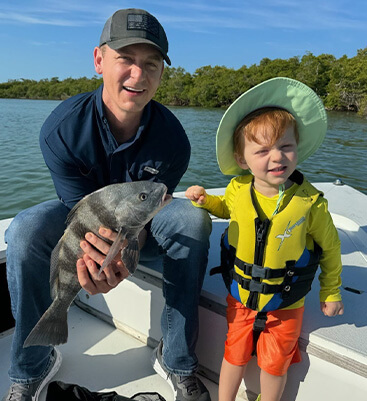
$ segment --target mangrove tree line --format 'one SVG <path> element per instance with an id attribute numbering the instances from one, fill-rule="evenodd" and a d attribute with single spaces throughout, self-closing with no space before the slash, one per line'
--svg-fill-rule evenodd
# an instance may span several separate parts
<path id="1" fill-rule="evenodd" d="M 310 86 L 324 101 L 326 108 L 332 110 L 355 111 L 367 116 L 367 48 L 358 51 L 355 57 L 350 58 L 346 56 L 336 59 L 333 55 L 323 54 L 316 56 L 311 53 L 307 53 L 301 57 L 293 57 L 289 59 L 274 59 L 264 58 L 258 65 L 244 66 L 238 69 L 228 68 L 224 66 L 204 66 L 197 69 L 192 75 L 182 68 L 166 67 L 164 71 L 161 84 L 156 94 L 155 99 L 166 105 L 179 106 L 212 107 L 227 107 L 241 94 L 264 80 L 279 76 L 294 78 Z M 85 78 L 60 80 L 56 77 L 38 81 L 26 79 L 10 80 L 5 83 L 0 83 L 0 98 L 53 99 L 62 100 L 79 93 L 95 90 L 103 82 L 100 77 L 95 76 L 89 79 Z"/>

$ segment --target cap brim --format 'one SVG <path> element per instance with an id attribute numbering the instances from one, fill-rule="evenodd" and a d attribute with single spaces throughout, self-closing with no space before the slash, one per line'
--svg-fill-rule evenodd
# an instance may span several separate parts
<path id="1" fill-rule="evenodd" d="M 165 54 L 159 46 L 158 46 L 153 42 L 145 38 L 139 38 L 136 37 L 132 38 L 128 38 L 120 39 L 112 41 L 106 43 L 111 49 L 116 50 L 130 45 L 144 43 L 144 44 L 148 44 L 154 46 L 162 55 L 164 59 L 168 65 L 171 65 L 171 62 L 167 54 Z"/>
<path id="2" fill-rule="evenodd" d="M 317 150 L 323 141 L 327 130 L 327 115 L 323 104 L 321 100 L 313 90 L 301 82 L 288 78 L 278 77 L 266 81 L 252 88 L 239 97 L 227 110 L 222 118 L 217 131 L 216 142 L 217 161 L 222 173 L 228 175 L 240 175 L 247 172 L 240 168 L 234 159 L 233 136 L 236 127 L 245 116 L 258 109 L 265 107 L 278 107 L 286 110 L 292 114 L 296 120 L 299 133 L 298 154 L 298 164 L 305 160 Z"/>

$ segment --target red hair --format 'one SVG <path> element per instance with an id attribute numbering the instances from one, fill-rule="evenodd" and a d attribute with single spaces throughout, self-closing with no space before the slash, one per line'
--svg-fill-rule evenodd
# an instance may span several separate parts
<path id="1" fill-rule="evenodd" d="M 255 142 L 259 144 L 265 143 L 269 146 L 271 146 L 284 135 L 285 131 L 289 126 L 293 127 L 297 144 L 299 140 L 299 135 L 296 121 L 292 114 L 287 111 L 286 110 L 274 107 L 267 107 L 256 110 L 244 117 L 235 130 L 233 138 L 234 152 L 239 154 L 243 152 L 244 148 L 245 138 L 249 141 Z"/>

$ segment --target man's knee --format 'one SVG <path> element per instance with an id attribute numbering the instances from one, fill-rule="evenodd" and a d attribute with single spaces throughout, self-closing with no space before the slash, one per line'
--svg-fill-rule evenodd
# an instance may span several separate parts
<path id="1" fill-rule="evenodd" d="M 212 221 L 210 217 L 208 212 L 204 209 L 198 208 L 191 205 L 191 207 L 188 212 L 187 217 L 190 221 L 192 230 L 196 230 L 201 238 L 206 240 L 210 236 L 212 228 Z"/>
<path id="2" fill-rule="evenodd" d="M 5 241 L 8 245 L 12 246 L 16 244 L 28 245 L 29 241 L 37 237 L 37 233 L 34 233 L 35 229 L 34 222 L 29 213 L 29 209 L 28 209 L 21 212 L 14 217 L 11 223 L 7 229 L 5 233 Z"/>
<path id="3" fill-rule="evenodd" d="M 211 219 L 207 211 L 193 206 L 190 201 L 183 199 L 176 199 L 169 205 L 168 216 L 169 220 L 168 224 L 173 226 L 176 233 L 184 233 L 197 240 L 202 241 L 200 240 L 206 241 L 210 235 L 212 226 Z"/>
<path id="4" fill-rule="evenodd" d="M 174 199 L 169 205 L 162 209 L 153 220 L 152 225 L 152 233 L 160 246 L 164 249 L 168 256 L 174 260 L 185 260 L 191 256 L 196 260 L 203 259 L 207 256 L 209 245 L 209 238 L 211 231 L 211 219 L 207 211 L 196 208 L 187 200 L 183 199 Z"/>
<path id="5" fill-rule="evenodd" d="M 5 241 L 10 248 L 15 247 L 19 251 L 27 249 L 28 251 L 31 244 L 46 242 L 57 242 L 58 238 L 60 238 L 65 228 L 65 223 L 68 212 L 68 209 L 58 201 L 49 201 L 24 210 L 15 216 L 5 233 Z"/>

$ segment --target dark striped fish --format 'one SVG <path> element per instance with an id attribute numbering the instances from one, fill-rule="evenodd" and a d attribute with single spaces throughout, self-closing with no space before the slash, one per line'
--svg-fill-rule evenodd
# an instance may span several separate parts
<path id="1" fill-rule="evenodd" d="M 67 314 L 70 305 L 81 288 L 77 277 L 76 264 L 77 259 L 82 255 L 80 242 L 88 231 L 97 234 L 101 225 L 118 232 L 117 238 L 112 245 L 101 268 L 100 272 L 111 262 L 118 252 L 122 249 L 121 259 L 131 275 L 135 272 L 139 257 L 138 234 L 160 209 L 171 200 L 171 196 L 167 194 L 167 187 L 163 184 L 145 181 L 110 185 L 90 194 L 77 203 L 70 212 L 67 219 L 67 227 L 63 235 L 54 249 L 51 256 L 50 279 L 51 294 L 53 302 L 40 319 L 28 336 L 24 343 L 24 347 L 35 345 L 58 345 L 66 342 L 68 337 Z M 128 243 L 126 248 L 121 248 L 126 237 Z"/>

